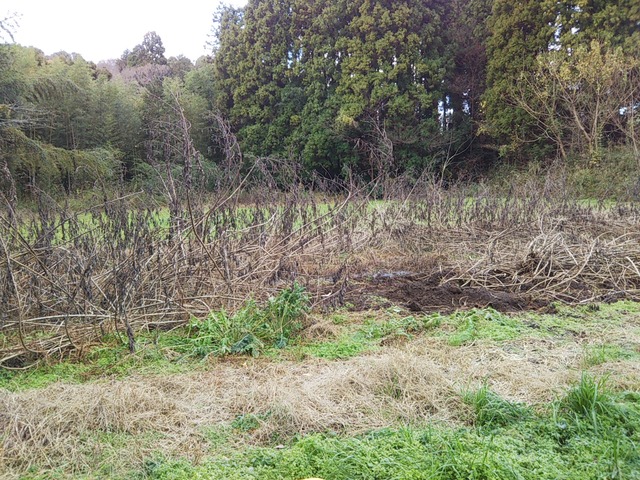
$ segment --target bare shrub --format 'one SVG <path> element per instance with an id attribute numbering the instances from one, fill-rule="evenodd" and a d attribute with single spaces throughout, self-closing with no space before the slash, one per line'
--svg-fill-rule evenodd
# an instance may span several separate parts
<path id="1" fill-rule="evenodd" d="M 503 191 L 484 185 L 444 184 L 426 177 L 411 184 L 401 178 L 398 188 L 390 185 L 396 196 L 383 202 L 371 202 L 366 186 L 338 193 L 306 189 L 298 179 L 296 167 L 273 159 L 257 159 L 255 168 L 239 182 L 233 182 L 206 198 L 201 194 L 197 210 L 190 200 L 173 209 L 172 218 L 180 214 L 179 230 L 168 227 L 164 209 L 143 207 L 135 196 L 108 198 L 87 212 L 75 213 L 43 196 L 37 218 L 0 216 L 0 319 L 5 336 L 0 349 L 0 365 L 23 368 L 33 360 L 94 342 L 107 331 L 126 332 L 132 349 L 136 346 L 133 332 L 142 328 L 167 328 L 185 323 L 192 316 L 203 317 L 220 308 L 233 312 L 249 298 L 260 301 L 296 281 L 312 293 L 314 305 L 329 308 L 342 304 L 349 292 L 367 292 L 362 280 L 384 271 L 418 273 L 457 288 L 479 288 L 499 292 L 510 292 L 544 301 L 562 300 L 568 302 L 637 298 L 640 291 L 640 240 L 637 230 L 638 210 L 634 203 L 613 205 L 579 203 L 548 178 L 516 184 Z"/>

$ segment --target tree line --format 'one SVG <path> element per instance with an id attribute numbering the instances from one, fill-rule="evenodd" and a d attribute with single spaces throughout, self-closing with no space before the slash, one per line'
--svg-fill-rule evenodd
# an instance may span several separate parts
<path id="1" fill-rule="evenodd" d="M 120 179 L 150 188 L 173 175 L 212 189 L 229 164 L 248 169 L 257 158 L 284 158 L 296 165 L 302 178 L 359 176 L 368 179 L 404 174 L 417 176 L 426 169 L 439 172 L 490 168 L 508 159 L 530 160 L 583 158 L 597 165 L 612 145 L 631 150 L 640 165 L 639 143 L 640 75 L 640 4 L 632 0 L 515 1 L 503 0 L 252 0 L 244 8 L 221 6 L 214 15 L 211 54 L 193 63 L 183 56 L 166 58 L 161 38 L 152 31 L 118 59 L 94 64 L 66 51 L 46 57 L 40 50 L 7 43 L 0 45 L 0 183 L 5 196 L 14 198 L 37 188 L 73 192 L 96 183 Z M 0 30 L 11 35 L 12 24 L 5 19 Z"/>

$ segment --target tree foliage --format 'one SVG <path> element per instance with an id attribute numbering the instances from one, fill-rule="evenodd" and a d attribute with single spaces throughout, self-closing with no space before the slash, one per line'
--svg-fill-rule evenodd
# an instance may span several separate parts
<path id="1" fill-rule="evenodd" d="M 445 5 L 438 1 L 405 0 L 398 2 L 371 0 L 327 2 L 294 0 L 289 2 L 251 1 L 243 11 L 227 7 L 219 12 L 215 55 L 216 79 L 220 94 L 217 106 L 228 114 L 245 148 L 259 155 L 293 155 L 302 159 L 305 166 L 336 176 L 346 164 L 375 174 L 382 169 L 396 168 L 399 163 L 419 163 L 429 157 L 433 135 L 438 135 L 439 103 L 443 96 L 442 86 L 449 60 L 441 34 Z"/>
<path id="2" fill-rule="evenodd" d="M 521 0 L 250 0 L 243 9 L 223 5 L 215 12 L 211 54 L 193 63 L 182 55 L 166 59 L 162 38 L 152 31 L 119 58 L 96 65 L 76 53 L 60 52 L 47 56 L 40 50 L 13 44 L 0 44 L 0 182 L 16 195 L 29 194 L 34 187 L 73 192 L 100 180 L 123 178 L 147 189 L 165 189 L 167 178 L 186 178 L 185 168 L 195 175 L 193 166 L 210 171 L 248 167 L 258 157 L 291 159 L 306 179 L 318 175 L 382 180 L 400 174 L 420 175 L 424 169 L 487 167 L 499 160 L 498 154 L 522 160 L 578 156 L 598 163 L 610 145 L 624 145 L 638 154 L 639 110 L 640 6 L 633 0 Z M 0 19 L 0 41 L 13 41 L 16 16 Z"/>
<path id="3" fill-rule="evenodd" d="M 567 143 L 566 133 L 558 130 L 568 102 L 576 105 L 579 98 L 588 101 L 608 95 L 610 101 L 618 104 L 618 109 L 625 105 L 626 99 L 617 97 L 618 90 L 604 87 L 606 80 L 599 81 L 598 76 L 610 77 L 609 66 L 619 61 L 633 65 L 640 53 L 640 6 L 635 2 L 627 0 L 524 1 L 515 3 L 508 0 L 494 0 L 492 16 L 489 21 L 490 35 L 487 43 L 488 53 L 488 87 L 484 97 L 486 108 L 486 127 L 504 147 L 513 150 L 528 145 L 523 151 L 529 153 L 549 154 L 549 141 L 559 146 L 557 135 L 563 136 L 561 144 Z M 590 147 L 586 148 L 590 156 L 594 155 L 602 139 L 602 130 L 605 126 L 598 121 L 587 131 L 584 118 L 579 121 L 571 114 L 572 135 L 582 137 Z M 558 91 L 540 83 L 551 82 L 557 86 L 566 85 Z M 542 91 L 548 87 L 552 90 L 546 92 L 546 103 L 540 103 Z M 538 123 L 543 109 L 549 121 Z M 554 122 L 559 126 L 550 133 L 549 126 Z M 602 111 L 590 119 L 601 119 Z M 567 95 L 572 96 L 574 100 L 567 102 Z M 594 94 L 593 88 L 600 89 Z"/>

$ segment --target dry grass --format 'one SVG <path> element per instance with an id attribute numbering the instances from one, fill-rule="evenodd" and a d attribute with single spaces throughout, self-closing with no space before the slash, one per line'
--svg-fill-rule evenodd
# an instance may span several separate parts
<path id="1" fill-rule="evenodd" d="M 159 450 L 168 455 L 185 455 L 196 461 L 206 452 L 203 428 L 230 423 L 241 415 L 255 415 L 260 424 L 247 434 L 246 440 L 260 443 L 286 439 L 296 434 L 332 430 L 352 434 L 375 428 L 428 421 L 463 422 L 468 418 L 467 407 L 460 400 L 460 392 L 488 382 L 495 392 L 509 400 L 538 404 L 554 400 L 573 382 L 579 379 L 583 348 L 577 343 L 547 339 L 532 339 L 493 344 L 481 343 L 453 348 L 440 339 L 420 338 L 401 347 L 387 347 L 383 352 L 336 362 L 313 360 L 298 363 L 248 359 L 218 362 L 207 373 L 141 377 L 79 385 L 57 384 L 38 390 L 15 393 L 0 390 L 0 424 L 4 437 L 2 456 L 7 471 L 23 472 L 32 464 L 56 466 L 64 465 L 67 472 L 95 468 L 90 451 L 104 449 L 95 435 L 110 433 L 125 434 L 129 440 L 123 448 L 126 452 L 123 465 L 138 467 L 144 458 Z M 620 361 L 594 367 L 594 372 L 611 374 L 611 384 L 624 388 L 638 388 L 638 363 Z M 138 440 L 150 434 L 158 436 L 152 442 Z"/>

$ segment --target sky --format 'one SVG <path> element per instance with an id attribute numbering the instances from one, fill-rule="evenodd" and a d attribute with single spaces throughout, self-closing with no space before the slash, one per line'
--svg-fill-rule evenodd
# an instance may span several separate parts
<path id="1" fill-rule="evenodd" d="M 15 12 L 19 13 L 18 26 L 14 33 L 15 42 L 25 46 L 34 46 L 49 54 L 61 51 L 80 54 L 87 60 L 96 62 L 120 57 L 126 49 L 132 50 L 134 46 L 141 43 L 146 32 L 154 31 L 162 38 L 166 58 L 182 54 L 194 61 L 202 55 L 210 52 L 205 46 L 213 26 L 213 15 L 219 4 L 219 0 L 202 1 L 194 0 L 166 1 L 152 0 L 0 0 L 0 20 L 8 13 Z M 239 6 L 246 4 L 246 0 L 225 0 L 224 3 Z"/>

